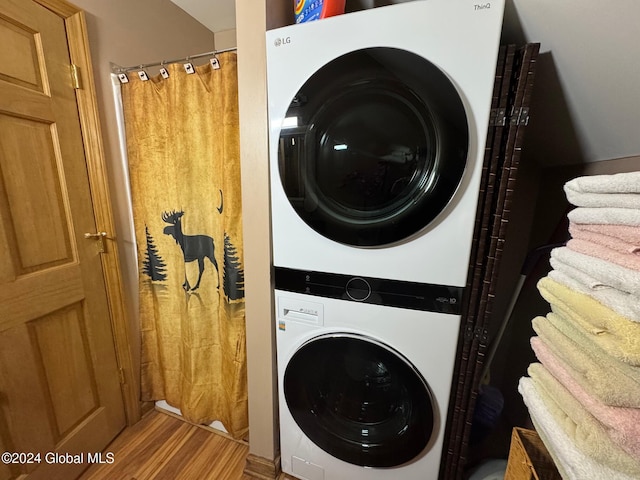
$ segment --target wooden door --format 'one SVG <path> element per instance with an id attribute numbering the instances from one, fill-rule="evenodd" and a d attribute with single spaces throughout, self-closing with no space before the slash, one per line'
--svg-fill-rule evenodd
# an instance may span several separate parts
<path id="1" fill-rule="evenodd" d="M 96 233 L 96 228 L 75 91 L 72 80 L 64 19 L 32 0 L 0 0 L 0 450 L 35 455 L 16 459 L 18 463 L 0 464 L 0 480 L 26 475 L 31 479 L 74 479 L 87 466 L 88 454 L 100 452 L 125 425 L 124 407 L 99 249 L 100 241 L 85 238 L 85 233 Z"/>

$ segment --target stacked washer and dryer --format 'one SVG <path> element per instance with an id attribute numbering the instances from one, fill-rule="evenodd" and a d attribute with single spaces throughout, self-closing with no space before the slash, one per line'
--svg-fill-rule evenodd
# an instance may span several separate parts
<path id="1" fill-rule="evenodd" d="M 415 480 L 438 479 L 467 276 L 504 5 L 502 0 L 478 4 L 471 1 L 421 0 L 362 11 L 267 32 L 267 53 L 271 195 L 281 453 L 282 471 L 304 480 Z"/>

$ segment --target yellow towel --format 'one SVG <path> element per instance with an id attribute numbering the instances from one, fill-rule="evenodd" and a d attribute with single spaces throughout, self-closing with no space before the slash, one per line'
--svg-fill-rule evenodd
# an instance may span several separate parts
<path id="1" fill-rule="evenodd" d="M 534 363 L 529 366 L 528 372 L 549 412 L 579 449 L 599 462 L 612 468 L 631 475 L 636 478 L 640 478 L 640 463 L 612 442 L 603 426 L 575 399 L 568 390 L 554 378 L 544 366 L 538 363 Z"/>
<path id="2" fill-rule="evenodd" d="M 557 357 L 561 359 L 570 367 L 576 381 L 586 390 L 605 404 L 611 406 L 640 408 L 640 369 L 618 361 L 607 355 L 601 350 L 593 346 L 585 348 L 580 344 L 576 343 L 575 339 L 578 335 L 577 330 L 565 325 L 566 334 L 557 329 L 549 319 L 544 317 L 536 317 L 532 322 L 533 329 Z M 549 314 L 550 318 L 555 315 Z"/>
<path id="3" fill-rule="evenodd" d="M 589 296 L 571 289 L 546 276 L 538 282 L 538 289 L 543 297 L 551 304 L 553 312 L 572 322 L 584 332 L 599 346 L 608 353 L 622 361 L 635 366 L 640 365 L 640 324 L 620 315 Z"/>

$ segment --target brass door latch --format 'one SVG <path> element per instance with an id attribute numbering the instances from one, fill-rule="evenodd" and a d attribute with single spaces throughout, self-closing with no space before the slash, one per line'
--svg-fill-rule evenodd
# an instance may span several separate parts
<path id="1" fill-rule="evenodd" d="M 85 239 L 93 239 L 98 241 L 99 242 L 98 247 L 98 252 L 101 253 L 105 253 L 106 249 L 105 248 L 105 241 L 104 241 L 107 236 L 107 232 L 98 232 L 96 233 L 85 233 L 84 236 Z"/>

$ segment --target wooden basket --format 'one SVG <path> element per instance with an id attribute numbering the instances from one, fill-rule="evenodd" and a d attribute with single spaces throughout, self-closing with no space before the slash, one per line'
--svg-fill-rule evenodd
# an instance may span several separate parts
<path id="1" fill-rule="evenodd" d="M 535 431 L 515 427 L 512 432 L 510 451 L 506 470 L 504 480 L 562 480 L 562 479 L 549 453 L 541 439 Z"/>

